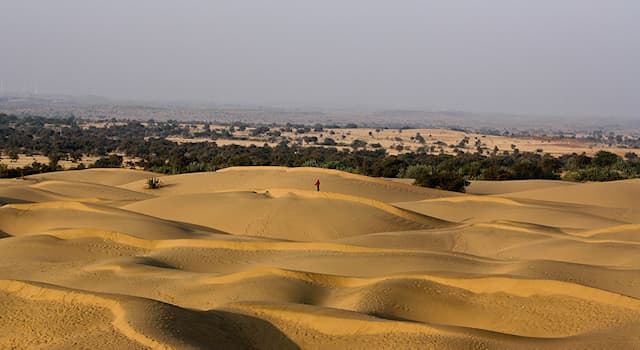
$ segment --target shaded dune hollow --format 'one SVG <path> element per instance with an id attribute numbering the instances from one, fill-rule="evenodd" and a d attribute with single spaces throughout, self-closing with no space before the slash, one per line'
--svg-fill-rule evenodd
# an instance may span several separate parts
<path id="1" fill-rule="evenodd" d="M 640 192 L 640 182 L 632 180 L 593 184 L 546 181 L 474 182 L 465 195 L 330 170 L 310 168 L 240 167 L 209 173 L 160 176 L 160 189 L 146 189 L 145 182 L 151 173 L 120 169 L 95 169 L 50 173 L 0 183 L 0 349 L 69 348 L 114 349 L 640 349 L 640 208 L 635 199 Z M 312 186 L 317 178 L 323 183 L 319 192 Z"/>

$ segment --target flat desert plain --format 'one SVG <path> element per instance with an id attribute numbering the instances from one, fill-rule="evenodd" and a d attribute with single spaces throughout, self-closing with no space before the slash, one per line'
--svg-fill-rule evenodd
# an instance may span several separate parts
<path id="1" fill-rule="evenodd" d="M 422 147 L 426 147 L 430 153 L 439 154 L 441 148 L 443 153 L 455 155 L 458 150 L 473 153 L 481 146 L 484 154 L 489 154 L 497 147 L 500 153 L 505 152 L 513 153 L 514 147 L 523 152 L 529 152 L 549 154 L 555 156 L 574 153 L 592 155 L 602 149 L 622 156 L 630 152 L 640 153 L 640 149 L 628 148 L 624 145 L 608 144 L 603 141 L 597 142 L 591 142 L 584 139 L 588 134 L 578 134 L 579 138 L 537 137 L 530 136 L 524 137 L 489 135 L 479 133 L 445 129 L 399 129 L 377 128 L 325 128 L 321 131 L 311 131 L 302 133 L 282 131 L 280 137 L 272 138 L 265 134 L 256 136 L 251 134 L 254 128 L 248 128 L 243 131 L 237 130 L 233 132 L 234 136 L 244 139 L 231 139 L 185 138 L 181 136 L 166 137 L 170 141 L 180 143 L 213 142 L 220 146 L 227 145 L 239 145 L 247 147 L 251 145 L 261 146 L 265 144 L 275 148 L 281 141 L 295 142 L 305 147 L 334 147 L 338 149 L 354 149 L 351 145 L 356 140 L 367 142 L 365 149 L 370 150 L 383 149 L 390 155 L 414 152 Z M 222 125 L 211 125 L 210 130 L 222 131 L 230 128 Z M 339 144 L 335 146 L 322 145 L 327 138 L 334 140 Z M 191 128 L 192 132 L 204 131 L 203 125 L 195 125 Z M 317 143 L 309 143 L 302 140 L 308 137 L 319 139 Z M 420 143 L 415 137 L 419 134 L 424 138 L 424 143 Z M 460 144 L 464 139 L 468 140 L 464 146 Z M 181 126 L 188 129 L 187 123 Z M 402 146 L 400 151 L 395 147 Z M 378 148 L 372 147 L 378 143 Z M 272 130 L 279 130 L 276 126 Z M 633 132 L 626 136 L 633 136 Z"/>
<path id="2" fill-rule="evenodd" d="M 123 169 L 96 169 L 50 173 L 0 181 L 0 349 L 441 349 L 640 349 L 640 180 L 584 184 L 550 181 L 474 182 L 463 195 L 335 171 L 309 168 L 250 167 L 162 177 L 160 189 L 146 189 L 146 179 L 155 174 Z M 314 191 L 315 179 L 321 180 L 321 192 Z"/>

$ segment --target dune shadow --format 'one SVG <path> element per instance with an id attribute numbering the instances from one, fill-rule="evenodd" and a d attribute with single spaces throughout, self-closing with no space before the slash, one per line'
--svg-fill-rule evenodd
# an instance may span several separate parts
<path id="1" fill-rule="evenodd" d="M 136 257 L 135 260 L 136 264 L 148 266 L 157 268 L 166 269 L 171 269 L 175 270 L 178 269 L 176 266 L 172 265 L 160 260 L 154 258 L 148 257 Z"/>
<path id="2" fill-rule="evenodd" d="M 188 344 L 189 348 L 200 349 L 218 349 L 233 350 L 256 349 L 267 349 L 300 350 L 299 346 L 280 330 L 268 321 L 254 316 L 237 313 L 232 310 L 213 309 L 208 311 L 191 309 L 155 301 L 149 303 L 150 299 L 138 298 L 124 300 L 124 307 L 127 311 L 129 324 L 135 329 L 142 330 L 160 343 L 166 344 L 168 348 L 183 348 Z"/>
<path id="3" fill-rule="evenodd" d="M 163 183 L 161 182 L 158 188 L 152 190 L 158 190 L 164 188 L 169 188 L 177 186 L 179 184 L 168 183 L 170 184 Z"/>
<path id="4" fill-rule="evenodd" d="M 297 350 L 302 349 L 279 329 L 269 322 L 259 318 L 242 314 L 219 310 L 213 310 L 206 312 L 210 317 L 214 317 L 222 321 L 220 324 L 221 330 L 240 343 L 236 343 L 242 348 L 253 349 L 270 349 Z"/>
<path id="5" fill-rule="evenodd" d="M 34 203 L 33 201 L 29 201 L 15 198 L 5 197 L 0 197 L 0 207 L 1 207 L 8 204 L 25 204 Z"/>
<path id="6" fill-rule="evenodd" d="M 442 330 L 450 331 L 456 333 L 464 333 L 483 338 L 519 339 L 528 338 L 525 336 L 521 336 L 513 334 L 505 333 L 493 330 L 480 328 L 476 328 L 468 326 L 461 326 L 444 323 L 427 322 L 405 318 L 386 313 L 374 312 L 369 312 L 367 315 L 388 321 L 393 321 L 411 323 L 423 325 Z"/>
<path id="7" fill-rule="evenodd" d="M 368 312 L 367 315 L 381 319 L 392 321 L 409 322 L 413 323 L 426 324 L 423 322 L 419 321 L 400 317 L 395 315 L 382 312 Z"/>

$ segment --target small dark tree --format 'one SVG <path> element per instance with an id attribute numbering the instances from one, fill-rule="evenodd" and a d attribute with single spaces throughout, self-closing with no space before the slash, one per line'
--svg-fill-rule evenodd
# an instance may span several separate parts
<path id="1" fill-rule="evenodd" d="M 16 161 L 20 158 L 19 157 L 18 151 L 14 150 L 10 150 L 8 153 L 9 157 L 10 158 L 12 162 L 18 162 Z"/>
<path id="2" fill-rule="evenodd" d="M 609 168 L 616 164 L 619 160 L 619 156 L 613 153 L 601 150 L 602 151 L 597 152 L 595 156 L 592 161 L 593 165 L 600 167 L 604 167 Z"/>
<path id="3" fill-rule="evenodd" d="M 324 145 L 334 146 L 337 145 L 336 141 L 334 139 L 330 138 L 325 138 L 323 142 L 323 146 Z"/>
<path id="4" fill-rule="evenodd" d="M 159 178 L 155 177 L 151 177 L 147 179 L 147 188 L 152 189 L 158 189 L 160 186 L 160 182 Z"/>
<path id="5" fill-rule="evenodd" d="M 124 157 L 114 154 L 112 154 L 107 157 L 102 157 L 95 162 L 91 167 L 98 168 L 118 168 L 122 166 L 123 158 Z"/>
<path id="6" fill-rule="evenodd" d="M 358 140 L 354 140 L 351 145 L 354 149 L 362 148 L 366 147 L 367 144 L 368 143 L 362 140 L 356 139 Z"/>
<path id="7" fill-rule="evenodd" d="M 415 184 L 425 187 L 435 188 L 448 191 L 465 192 L 465 187 L 470 184 L 465 178 L 456 172 L 448 171 L 441 171 L 437 172 L 429 168 L 423 168 L 418 170 L 416 175 Z"/>

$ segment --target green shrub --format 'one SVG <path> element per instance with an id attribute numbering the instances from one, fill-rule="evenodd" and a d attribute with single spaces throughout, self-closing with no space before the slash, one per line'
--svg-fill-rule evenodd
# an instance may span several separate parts
<path id="1" fill-rule="evenodd" d="M 152 189 L 158 189 L 160 186 L 160 182 L 159 178 L 155 177 L 151 177 L 147 179 L 147 188 Z"/>
<path id="2" fill-rule="evenodd" d="M 574 171 L 569 171 L 564 174 L 563 179 L 569 181 L 575 181 L 579 182 L 590 181 L 611 181 L 620 180 L 625 178 L 619 171 L 606 168 L 596 167 L 590 167 L 590 168 Z"/>
<path id="3" fill-rule="evenodd" d="M 433 171 L 433 169 L 423 168 L 419 170 L 415 179 L 415 184 L 425 187 L 435 188 L 448 191 L 465 192 L 465 187 L 471 183 L 461 175 L 452 171 Z"/>

